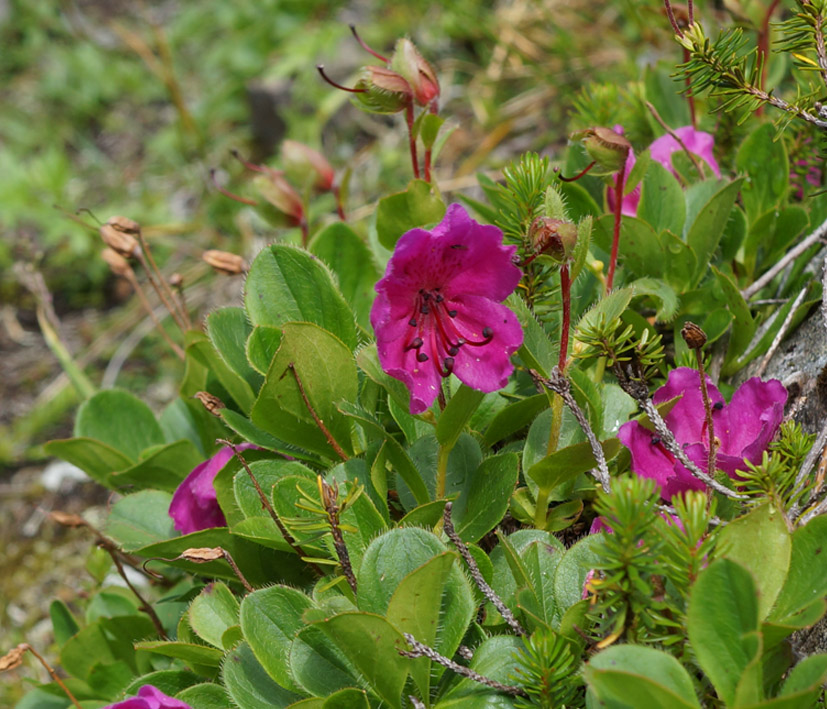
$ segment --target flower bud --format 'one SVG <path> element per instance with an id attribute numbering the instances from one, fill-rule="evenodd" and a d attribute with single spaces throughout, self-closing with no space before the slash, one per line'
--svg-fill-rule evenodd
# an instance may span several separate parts
<path id="1" fill-rule="evenodd" d="M 217 250 L 206 250 L 202 256 L 203 260 L 216 271 L 226 275 L 238 275 L 246 272 L 247 268 L 245 261 L 242 257 L 228 252 Z"/>
<path id="2" fill-rule="evenodd" d="M 269 169 L 265 173 L 255 178 L 254 184 L 263 198 L 285 215 L 295 224 L 299 224 L 304 219 L 304 210 L 301 197 L 292 185 L 286 179 L 283 172 Z"/>
<path id="3" fill-rule="evenodd" d="M 689 349 L 695 350 L 699 350 L 707 343 L 707 337 L 702 328 L 694 323 L 687 321 L 682 328 L 681 334 Z"/>
<path id="4" fill-rule="evenodd" d="M 387 114 L 396 113 L 403 110 L 410 102 L 413 95 L 413 89 L 406 79 L 396 72 L 384 67 L 365 66 L 355 88 L 359 92 L 354 94 L 355 98 L 363 109 L 374 113 Z"/>
<path id="5" fill-rule="evenodd" d="M 535 253 L 543 253 L 549 256 L 558 263 L 565 263 L 571 259 L 577 242 L 577 226 L 573 223 L 568 221 L 546 217 L 538 217 L 533 221 L 529 231 L 529 237 L 533 244 Z"/>
<path id="6" fill-rule="evenodd" d="M 140 253 L 140 247 L 134 235 L 139 233 L 140 227 L 137 223 L 124 217 L 112 217 L 108 222 L 101 226 L 99 231 L 103 241 L 108 247 L 125 258 L 132 258 Z"/>
<path id="7" fill-rule="evenodd" d="M 111 271 L 116 275 L 124 277 L 132 270 L 127 260 L 112 248 L 106 248 L 101 253 L 102 258 L 108 265 Z"/>
<path id="8" fill-rule="evenodd" d="M 412 89 L 415 100 L 422 106 L 426 106 L 439 96 L 440 89 L 437 77 L 432 67 L 422 56 L 412 42 L 406 38 L 402 38 L 397 42 L 394 54 L 391 60 L 391 68 L 405 79 Z"/>
<path id="9" fill-rule="evenodd" d="M 284 140 L 281 149 L 282 158 L 288 173 L 296 175 L 301 183 L 311 179 L 315 188 L 320 191 L 329 191 L 333 186 L 335 174 L 331 165 L 321 153 L 301 143 L 290 140 Z"/>
<path id="10" fill-rule="evenodd" d="M 610 173 L 614 173 L 623 169 L 632 146 L 625 137 L 608 128 L 602 127 L 596 127 L 577 133 L 573 137 L 582 140 L 585 148 L 592 159 L 602 168 Z"/>

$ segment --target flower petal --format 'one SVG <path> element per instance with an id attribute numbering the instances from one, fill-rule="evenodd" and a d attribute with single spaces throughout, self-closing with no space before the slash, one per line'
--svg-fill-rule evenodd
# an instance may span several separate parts
<path id="1" fill-rule="evenodd" d="M 510 309 L 487 298 L 473 295 L 462 295 L 451 301 L 456 307 L 457 313 L 454 324 L 467 340 L 480 342 L 485 339 L 482 333 L 484 328 L 490 328 L 493 334 L 491 341 L 484 345 L 475 346 L 468 344 L 462 346 L 455 358 L 453 373 L 469 387 L 485 392 L 495 391 L 505 386 L 513 368 L 510 357 L 521 346 L 523 339 L 522 329 L 515 315 Z"/>
<path id="2" fill-rule="evenodd" d="M 647 430 L 637 421 L 629 421 L 621 426 L 618 432 L 618 438 L 625 447 L 629 449 L 632 458 L 631 469 L 636 475 L 655 480 L 662 490 L 675 473 L 673 462 L 661 445 L 653 443 L 653 433 Z"/>
<path id="3" fill-rule="evenodd" d="M 690 444 L 707 440 L 705 420 L 705 412 L 698 370 L 686 367 L 679 367 L 669 372 L 667 383 L 655 393 L 653 400 L 655 404 L 661 404 L 681 395 L 681 398 L 664 418 L 679 444 Z M 711 406 L 718 402 L 724 403 L 724 399 L 709 377 L 707 377 L 707 385 Z"/>
<path id="4" fill-rule="evenodd" d="M 701 158 L 707 163 L 717 177 L 722 175 L 713 154 L 714 142 L 714 137 L 710 134 L 702 131 L 698 131 L 691 126 L 685 126 L 674 130 L 675 135 L 685 144 L 687 150 Z M 676 152 L 684 150 L 676 138 L 668 133 L 655 140 L 650 147 L 651 157 L 673 173 L 677 174 L 672 163 L 672 155 Z"/>
<path id="5" fill-rule="evenodd" d="M 721 451 L 739 458 L 747 458 L 752 462 L 758 462 L 763 452 L 777 431 L 783 418 L 784 407 L 787 397 L 787 392 L 781 382 L 775 379 L 764 382 L 754 377 L 743 383 L 734 394 L 730 403 L 726 408 L 728 417 L 727 428 L 720 436 L 722 442 Z"/>

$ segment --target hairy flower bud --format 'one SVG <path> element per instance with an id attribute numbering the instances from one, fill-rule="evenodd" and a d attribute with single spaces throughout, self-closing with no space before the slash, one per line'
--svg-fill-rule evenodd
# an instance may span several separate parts
<path id="1" fill-rule="evenodd" d="M 286 140 L 282 143 L 281 154 L 286 170 L 291 174 L 295 174 L 302 184 L 312 179 L 312 183 L 315 189 L 322 191 L 330 190 L 333 186 L 335 174 L 331 165 L 321 153 L 297 141 Z"/>
<path id="2" fill-rule="evenodd" d="M 603 169 L 610 173 L 616 172 L 623 169 L 632 147 L 628 140 L 623 136 L 608 128 L 602 127 L 596 127 L 579 132 L 572 137 L 583 141 L 584 147 L 592 159 Z"/>
<path id="3" fill-rule="evenodd" d="M 116 275 L 124 277 L 132 270 L 127 260 L 112 248 L 107 248 L 101 251 L 102 258 L 107 264 L 112 272 Z"/>
<path id="4" fill-rule="evenodd" d="M 437 77 L 433 69 L 410 40 L 403 38 L 397 42 L 394 54 L 391 60 L 391 68 L 405 79 L 411 87 L 415 101 L 422 106 L 426 106 L 439 96 L 440 89 Z"/>
<path id="5" fill-rule="evenodd" d="M 132 258 L 140 253 L 140 247 L 135 235 L 140 232 L 140 227 L 137 223 L 125 217 L 116 216 L 109 219 L 105 224 L 101 226 L 99 231 L 102 239 L 108 247 L 125 258 Z"/>
<path id="6" fill-rule="evenodd" d="M 578 237 L 577 226 L 571 222 L 547 217 L 538 217 L 532 222 L 529 232 L 529 236 L 533 244 L 535 253 L 542 253 L 549 256 L 558 263 L 564 263 L 571 259 Z"/>
<path id="7" fill-rule="evenodd" d="M 354 95 L 361 108 L 374 113 L 389 114 L 400 112 L 412 101 L 413 89 L 406 79 L 396 72 L 384 67 L 365 66 L 355 87 L 358 92 Z"/>
<path id="8" fill-rule="evenodd" d="M 227 275 L 239 275 L 247 271 L 247 265 L 242 257 L 228 252 L 217 250 L 206 250 L 202 256 L 203 260 L 217 272 Z"/>

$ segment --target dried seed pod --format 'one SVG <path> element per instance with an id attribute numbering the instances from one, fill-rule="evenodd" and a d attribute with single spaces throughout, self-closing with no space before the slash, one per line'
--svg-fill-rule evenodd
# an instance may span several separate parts
<path id="1" fill-rule="evenodd" d="M 104 242 L 107 246 L 118 254 L 125 258 L 132 258 L 137 256 L 140 252 L 140 247 L 137 239 L 132 235 L 138 231 L 123 230 L 117 223 L 113 223 L 111 219 L 110 221 L 100 227 L 100 234 Z M 115 218 L 120 220 L 126 218 Z"/>
<path id="2" fill-rule="evenodd" d="M 213 548 L 188 548 L 176 559 L 181 560 L 185 560 L 197 563 L 204 563 L 225 558 L 225 552 L 220 546 Z"/>
<path id="3" fill-rule="evenodd" d="M 76 514 L 67 513 L 59 510 L 54 510 L 49 515 L 52 520 L 63 526 L 75 528 L 89 526 L 83 518 Z"/>
<path id="4" fill-rule="evenodd" d="M 219 416 L 219 410 L 225 408 L 225 405 L 220 398 L 205 391 L 198 391 L 192 398 L 199 400 L 208 412 L 216 416 Z"/>
<path id="5" fill-rule="evenodd" d="M 216 271 L 228 275 L 238 275 L 247 271 L 247 265 L 242 257 L 228 252 L 217 250 L 206 250 L 202 256 L 203 260 Z"/>
<path id="6" fill-rule="evenodd" d="M 0 672 L 15 669 L 21 665 L 23 657 L 29 646 L 25 643 L 21 643 L 16 647 L 9 651 L 4 656 L 0 657 Z"/>
<path id="7" fill-rule="evenodd" d="M 125 277 L 132 271 L 131 267 L 126 259 L 112 248 L 106 248 L 101 253 L 102 258 L 108 265 L 111 271 L 116 275 Z"/>
<path id="8" fill-rule="evenodd" d="M 169 285 L 174 288 L 180 288 L 183 286 L 184 280 L 183 276 L 179 273 L 176 272 L 171 275 L 168 281 Z"/>
<path id="9" fill-rule="evenodd" d="M 699 350 L 707 343 L 707 337 L 702 328 L 694 323 L 687 321 L 684 325 L 681 331 L 681 334 L 688 347 L 693 350 Z"/>

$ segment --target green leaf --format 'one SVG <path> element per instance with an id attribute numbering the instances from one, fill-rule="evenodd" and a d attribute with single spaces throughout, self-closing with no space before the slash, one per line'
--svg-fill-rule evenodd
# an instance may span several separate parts
<path id="1" fill-rule="evenodd" d="M 396 403 L 406 412 L 410 410 L 410 396 L 409 391 L 403 382 L 388 375 L 383 371 L 378 359 L 376 344 L 373 343 L 359 349 L 356 358 L 357 363 L 360 369 L 373 381 L 384 388 Z"/>
<path id="2" fill-rule="evenodd" d="M 91 438 L 83 437 L 76 437 L 68 439 L 53 440 L 46 443 L 44 449 L 47 454 L 64 460 L 75 465 L 84 471 L 95 481 L 107 487 L 112 487 L 111 478 L 114 472 L 127 469 L 135 462 L 117 449 L 111 446 Z"/>
<path id="3" fill-rule="evenodd" d="M 147 488 L 151 488 L 173 493 L 192 469 L 204 461 L 204 457 L 190 440 L 181 440 L 163 446 L 153 451 L 136 464 L 111 476 L 110 485 L 117 488 L 130 488 L 135 491 Z"/>
<path id="4" fill-rule="evenodd" d="M 257 325 L 253 329 L 248 338 L 245 346 L 246 356 L 251 365 L 262 375 L 266 374 L 281 342 L 281 328 L 265 325 Z"/>
<path id="5" fill-rule="evenodd" d="M 460 494 L 453 504 L 453 521 L 458 534 L 465 542 L 476 542 L 495 527 L 502 519 L 508 507 L 509 499 L 518 481 L 519 463 L 518 456 L 514 453 L 503 453 L 485 459 L 472 475 L 468 476 Z"/>
<path id="6" fill-rule="evenodd" d="M 204 367 L 208 373 L 208 379 L 213 379 L 228 393 L 243 412 L 248 413 L 255 399 L 255 392 L 247 380 L 233 370 L 218 353 L 204 333 L 191 330 L 187 335 L 188 342 L 186 350 L 188 359 L 193 359 Z M 219 399 L 225 396 L 222 391 Z"/>
<path id="7" fill-rule="evenodd" d="M 380 245 L 392 250 L 402 234 L 414 228 L 433 225 L 441 220 L 446 210 L 445 205 L 436 189 L 430 184 L 416 178 L 410 182 L 406 190 L 387 196 L 379 201 L 376 212 L 376 228 Z"/>
<path id="8" fill-rule="evenodd" d="M 390 599 L 386 615 L 389 622 L 400 632 L 410 634 L 420 641 L 444 655 L 452 656 L 457 648 L 447 648 L 437 644 L 437 638 L 439 633 L 442 598 L 449 574 L 457 557 L 455 552 L 445 552 L 434 557 L 404 577 Z M 411 675 L 423 697 L 430 695 L 431 660 L 423 657 L 412 661 L 410 665 Z"/>
<path id="9" fill-rule="evenodd" d="M 154 490 L 145 490 L 122 498 L 113 505 L 104 528 L 105 535 L 116 542 L 124 551 L 131 552 L 151 544 L 169 539 L 177 534 L 168 511 L 172 497 L 170 493 Z"/>
<path id="10" fill-rule="evenodd" d="M 544 394 L 536 394 L 510 404 L 497 413 L 486 428 L 482 441 L 483 445 L 489 447 L 520 430 L 531 423 L 539 413 L 549 407 L 548 397 Z"/>
<path id="11" fill-rule="evenodd" d="M 241 603 L 241 626 L 245 637 L 257 659 L 272 678 L 280 685 L 292 691 L 299 691 L 290 674 L 289 659 L 293 638 L 305 625 L 302 619 L 303 612 L 313 606 L 311 599 L 300 591 L 284 586 L 275 586 L 258 590 L 246 596 Z"/>
<path id="12" fill-rule="evenodd" d="M 737 688 L 742 679 L 753 679 L 746 670 L 760 657 L 761 645 L 758 629 L 758 604 L 755 587 L 749 572 L 729 559 L 717 559 L 700 574 L 691 591 L 687 616 L 688 635 L 699 664 L 715 686 L 719 697 L 731 706 L 735 701 Z"/>
<path id="13" fill-rule="evenodd" d="M 335 643 L 316 626 L 309 626 L 300 631 L 295 638 L 292 644 L 289 660 L 290 671 L 294 680 L 307 693 L 321 697 L 325 697 L 344 688 L 361 686 L 357 679 L 358 673 Z"/>
<path id="14" fill-rule="evenodd" d="M 675 176 L 657 161 L 651 161 L 641 186 L 641 195 L 636 217 L 648 223 L 657 234 L 666 229 L 678 234 L 682 232 L 686 215 L 686 209 L 683 191 Z"/>
<path id="15" fill-rule="evenodd" d="M 556 451 L 535 463 L 526 471 L 525 475 L 534 481 L 540 488 L 550 490 L 571 479 L 594 468 L 598 464 L 588 442 L 581 442 Z M 610 439 L 601 443 L 607 459 L 611 459 L 620 449 L 620 442 L 616 439 Z"/>
<path id="16" fill-rule="evenodd" d="M 224 650 L 223 636 L 228 629 L 238 623 L 239 603 L 228 587 L 220 582 L 212 582 L 206 586 L 191 604 L 188 612 L 189 622 L 191 627 L 198 637 L 210 644 L 220 649 Z"/>
<path id="17" fill-rule="evenodd" d="M 749 308 L 733 280 L 715 267 L 711 266 L 733 319 L 732 329 L 726 358 L 721 376 L 727 376 L 735 372 L 731 365 L 747 348 L 755 332 L 757 325 L 750 312 Z"/>
<path id="18" fill-rule="evenodd" d="M 827 595 L 827 566 L 823 562 L 821 556 L 827 546 L 827 517 L 819 516 L 810 521 L 807 525 L 796 530 L 793 535 L 789 569 L 786 580 L 769 617 L 773 621 L 781 621 L 789 619 L 795 614 Z"/>
<path id="19" fill-rule="evenodd" d="M 49 612 L 52 624 L 55 641 L 58 645 L 62 645 L 66 643 L 68 639 L 79 631 L 80 627 L 71 612 L 63 601 L 59 600 L 53 600 L 49 608 Z"/>
<path id="20" fill-rule="evenodd" d="M 345 345 L 332 334 L 311 323 L 288 323 L 283 326 L 282 341 L 251 413 L 252 422 L 263 430 L 289 443 L 333 459 L 338 456 L 315 420 L 303 398 L 296 377 L 300 379 L 305 394 L 315 413 L 341 448 L 349 455 L 353 452 L 351 437 L 352 426 L 349 420 L 338 411 L 336 404 L 341 401 L 355 402 L 358 392 L 358 375 L 353 357 Z M 294 366 L 295 376 L 288 368 Z"/>
<path id="21" fill-rule="evenodd" d="M 513 294 L 506 299 L 505 303 L 515 314 L 523 329 L 523 343 L 518 351 L 518 355 L 528 368 L 537 370 L 542 376 L 547 376 L 556 362 L 558 357 L 559 345 L 555 345 L 520 296 Z"/>
<path id="22" fill-rule="evenodd" d="M 325 262 L 337 276 L 340 291 L 355 313 L 358 322 L 366 331 L 370 329 L 369 313 L 375 296 L 374 287 L 380 276 L 371 252 L 364 240 L 345 222 L 334 222 L 319 232 L 310 244 L 310 251 Z"/>
<path id="23" fill-rule="evenodd" d="M 242 643 L 229 653 L 222 666 L 222 677 L 225 688 L 234 705 L 241 709 L 284 709 L 302 697 L 290 692 L 272 681 L 256 659 L 247 643 Z"/>
<path id="24" fill-rule="evenodd" d="M 135 649 L 143 650 L 168 657 L 174 658 L 206 667 L 219 667 L 223 656 L 223 651 L 204 645 L 175 641 L 143 641 L 135 643 Z"/>
<path id="25" fill-rule="evenodd" d="M 401 709 L 401 695 L 408 673 L 407 660 L 396 651 L 406 645 L 403 636 L 383 616 L 361 612 L 345 612 L 314 624 L 331 639 L 373 690 L 387 705 Z"/>
<path id="26" fill-rule="evenodd" d="M 743 202 L 748 219 L 751 223 L 763 213 L 775 209 L 786 196 L 789 188 L 789 161 L 784 141 L 775 139 L 775 129 L 770 123 L 759 125 L 743 142 L 736 153 L 735 163 L 737 170 L 747 173 L 749 179 L 745 182 L 741 191 Z"/>
<path id="27" fill-rule="evenodd" d="M 417 504 L 427 504 L 431 498 L 425 483 L 419 471 L 409 456 L 396 439 L 392 437 L 378 421 L 358 407 L 341 403 L 339 409 L 343 414 L 352 418 L 364 429 L 384 438 L 385 443 L 383 449 L 395 470 L 407 486 L 414 498 Z"/>
<path id="28" fill-rule="evenodd" d="M 288 245 L 271 245 L 258 255 L 251 266 L 245 285 L 245 307 L 253 325 L 267 325 L 281 329 L 287 322 L 311 322 L 334 334 L 352 351 L 357 345 L 357 336 L 353 313 L 337 287 L 329 270 L 320 260 L 303 250 Z"/>
<path id="29" fill-rule="evenodd" d="M 463 384 L 450 400 L 444 410 L 439 417 L 436 428 L 436 437 L 442 447 L 451 450 L 468 422 L 484 397 L 484 393 L 471 388 Z"/>
<path id="30" fill-rule="evenodd" d="M 623 216 L 621 223 L 621 236 L 619 244 L 618 259 L 625 269 L 638 276 L 663 277 L 664 270 L 665 251 L 657 233 L 649 223 L 638 218 Z M 614 221 L 613 215 L 605 215 L 596 220 L 593 233 L 594 242 L 609 255 L 613 237 Z"/>
<path id="31" fill-rule="evenodd" d="M 132 460 L 137 462 L 142 451 L 150 447 L 166 443 L 162 431 L 149 407 L 131 393 L 115 389 L 111 389 L 98 392 L 80 405 L 75 422 L 74 433 L 76 437 L 91 438 L 110 446 Z"/>
<path id="32" fill-rule="evenodd" d="M 781 511 L 768 504 L 764 504 L 730 523 L 724 527 L 719 538 L 719 549 L 723 551 L 723 556 L 738 563 L 752 573 L 758 592 L 758 619 L 762 620 L 766 618 L 786 579 L 790 561 L 792 542 Z"/>
<path id="33" fill-rule="evenodd" d="M 206 319 L 206 329 L 208 336 L 214 347 L 227 366 L 246 381 L 253 392 L 257 392 L 263 381 L 262 374 L 252 367 L 248 360 L 246 350 L 247 341 L 253 330 L 246 313 L 244 309 L 239 307 L 224 307 L 209 314 Z"/>
<path id="34" fill-rule="evenodd" d="M 588 685 L 600 701 L 600 706 L 609 709 L 627 709 L 631 707 L 645 707 L 649 709 L 700 709 L 700 705 L 695 695 L 691 678 L 678 660 L 664 652 L 653 648 L 626 644 L 611 647 L 593 656 L 585 668 L 585 676 Z"/>
<path id="35" fill-rule="evenodd" d="M 518 638 L 510 636 L 496 636 L 487 639 L 475 649 L 473 657 L 469 665 L 471 669 L 484 676 L 507 685 L 513 684 L 513 675 L 516 665 L 515 654 L 522 644 Z M 514 706 L 511 699 L 502 694 L 468 678 L 463 678 L 447 690 L 435 706 L 435 709 L 503 709 Z"/>
<path id="36" fill-rule="evenodd" d="M 134 696 L 143 685 L 150 684 L 166 694 L 174 696 L 201 681 L 197 675 L 191 672 L 182 670 L 162 670 L 151 672 L 135 679 L 124 691 L 125 696 Z"/>
<path id="37" fill-rule="evenodd" d="M 810 692 L 821 689 L 821 685 L 827 680 L 827 654 L 816 654 L 805 658 L 794 667 L 786 679 L 780 692 L 780 696 L 787 696 L 802 691 Z"/>
<path id="38" fill-rule="evenodd" d="M 183 701 L 193 709 L 226 709 L 228 698 L 223 686 L 213 683 L 200 683 L 186 689 L 174 695 L 176 699 Z"/>
<path id="39" fill-rule="evenodd" d="M 604 297 L 594 306 L 585 313 L 579 322 L 575 334 L 577 339 L 577 332 L 587 328 L 591 329 L 603 323 L 610 323 L 621 316 L 628 306 L 634 294 L 634 290 L 630 288 L 621 288 Z"/>
<path id="40" fill-rule="evenodd" d="M 743 181 L 737 178 L 714 194 L 710 200 L 701 208 L 688 230 L 686 241 L 694 252 L 697 260 L 695 271 L 691 283 L 693 287 L 706 275 L 706 270 L 717 249 L 726 226 L 729 215 L 731 213 Z M 774 171 L 775 166 L 770 170 L 764 170 L 768 172 Z M 678 229 L 673 232 L 679 233 Z"/>
<path id="41" fill-rule="evenodd" d="M 366 551 L 357 574 L 359 585 L 357 604 L 360 610 L 380 614 L 386 613 L 393 597 L 403 579 L 427 562 L 447 551 L 446 546 L 434 535 L 422 529 L 410 526 L 389 531 L 373 541 Z M 450 569 L 441 598 L 439 640 L 439 645 L 451 656 L 458 646 L 476 612 L 476 603 L 468 579 L 455 564 Z"/>
<path id="42" fill-rule="evenodd" d="M 588 572 L 598 566 L 602 558 L 601 547 L 603 540 L 601 534 L 595 534 L 584 537 L 567 550 L 559 564 L 554 575 L 554 596 L 561 613 L 581 600 L 583 587 Z"/>
<path id="43" fill-rule="evenodd" d="M 423 118 L 421 125 L 419 134 L 427 151 L 432 149 L 440 129 L 444 123 L 445 119 L 433 113 L 426 113 Z"/>

